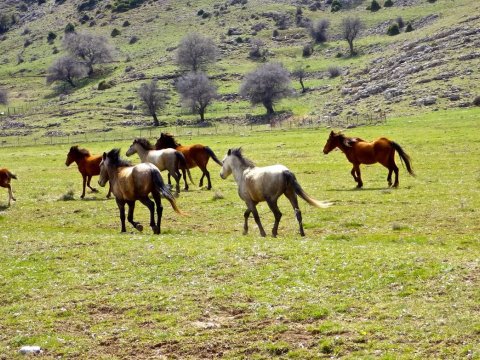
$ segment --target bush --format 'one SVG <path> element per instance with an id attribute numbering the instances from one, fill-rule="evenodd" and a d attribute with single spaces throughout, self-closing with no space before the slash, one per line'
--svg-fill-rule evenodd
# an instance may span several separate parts
<path id="1" fill-rule="evenodd" d="M 265 48 L 265 44 L 262 40 L 258 39 L 253 39 L 251 43 L 251 48 L 249 52 L 249 57 L 252 59 L 260 59 L 265 57 L 267 53 L 267 49 Z"/>
<path id="2" fill-rule="evenodd" d="M 410 32 L 414 30 L 413 27 L 411 23 L 408 23 L 405 29 L 405 32 Z"/>
<path id="3" fill-rule="evenodd" d="M 111 37 L 115 37 L 121 34 L 121 33 L 118 29 L 114 28 L 111 33 Z"/>
<path id="4" fill-rule="evenodd" d="M 139 6 L 145 2 L 145 0 L 116 0 L 113 5 L 112 10 L 114 12 L 125 12 L 131 9 L 135 8 Z"/>
<path id="5" fill-rule="evenodd" d="M 476 96 L 473 101 L 473 103 L 472 101 L 473 105 L 478 106 L 480 106 L 480 96 Z"/>
<path id="6" fill-rule="evenodd" d="M 327 70 L 328 73 L 330 78 L 334 78 L 340 76 L 341 74 L 341 68 L 337 66 L 330 66 Z"/>
<path id="7" fill-rule="evenodd" d="M 313 53 L 313 48 L 311 44 L 305 44 L 302 50 L 302 56 L 304 57 L 308 57 L 312 55 Z"/>
<path id="8" fill-rule="evenodd" d="M 400 16 L 396 18 L 396 21 L 400 29 L 404 27 L 405 25 L 405 24 L 402 17 Z"/>
<path id="9" fill-rule="evenodd" d="M 310 34 L 315 43 L 323 43 L 327 41 L 327 30 L 329 26 L 329 21 L 325 19 L 321 19 L 313 24 L 310 28 Z"/>
<path id="10" fill-rule="evenodd" d="M 342 4 L 340 0 L 333 0 L 331 6 L 331 12 L 337 12 L 341 10 L 342 8 Z"/>
<path id="11" fill-rule="evenodd" d="M 392 0 L 385 0 L 384 5 L 384 7 L 392 7 L 394 5 Z"/>
<path id="12" fill-rule="evenodd" d="M 126 19 L 122 25 L 122 27 L 126 27 L 130 26 L 130 22 L 127 20 Z"/>
<path id="13" fill-rule="evenodd" d="M 24 43 L 24 46 L 25 48 L 31 45 L 33 42 L 31 39 L 26 39 Z"/>
<path id="14" fill-rule="evenodd" d="M 137 42 L 139 39 L 138 37 L 134 35 L 134 36 L 131 37 L 129 41 L 129 44 L 133 44 Z"/>
<path id="15" fill-rule="evenodd" d="M 0 89 L 0 104 L 5 105 L 9 104 L 8 103 L 8 94 L 6 90 L 1 88 Z"/>
<path id="16" fill-rule="evenodd" d="M 389 26 L 387 30 L 387 34 L 390 36 L 394 36 L 399 34 L 400 32 L 400 31 L 399 27 L 397 23 L 394 23 Z"/>
<path id="17" fill-rule="evenodd" d="M 69 23 L 68 23 L 65 28 L 64 31 L 66 33 L 74 33 L 75 31 L 75 26 L 73 24 Z"/>
<path id="18" fill-rule="evenodd" d="M 57 36 L 54 32 L 50 31 L 47 36 L 47 42 L 51 44 L 55 40 Z"/>
<path id="19" fill-rule="evenodd" d="M 199 11 L 198 9 L 197 16 L 202 16 L 204 14 L 204 10 L 203 9 L 200 9 Z"/>
<path id="20" fill-rule="evenodd" d="M 276 28 L 274 31 L 273 29 L 272 36 L 275 38 L 279 36 L 279 32 Z"/>
<path id="21" fill-rule="evenodd" d="M 375 12 L 381 9 L 381 7 L 377 1 L 378 0 L 372 0 L 370 7 L 369 5 L 369 10 L 373 12 Z"/>

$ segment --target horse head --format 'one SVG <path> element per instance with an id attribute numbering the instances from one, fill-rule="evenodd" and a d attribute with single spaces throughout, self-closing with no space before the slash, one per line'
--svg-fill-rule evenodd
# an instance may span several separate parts
<path id="1" fill-rule="evenodd" d="M 336 133 L 332 130 L 323 149 L 323 153 L 326 154 L 327 154 L 337 147 L 339 146 L 339 138 L 344 136 L 341 133 L 341 132 Z"/>

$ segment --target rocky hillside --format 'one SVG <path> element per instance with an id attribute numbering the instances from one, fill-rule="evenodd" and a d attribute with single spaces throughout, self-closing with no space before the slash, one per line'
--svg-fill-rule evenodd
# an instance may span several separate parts
<path id="1" fill-rule="evenodd" d="M 208 74 L 218 87 L 219 98 L 207 111 L 208 121 L 246 121 L 246 114 L 261 115 L 265 110 L 261 106 L 253 107 L 239 95 L 239 87 L 245 75 L 264 62 L 281 62 L 290 72 L 301 66 L 306 70 L 304 82 L 308 90 L 301 94 L 299 82 L 292 76 L 292 83 L 297 91 L 296 95 L 279 103 L 275 108 L 292 114 L 293 119 L 319 121 L 326 116 L 345 117 L 380 112 L 392 116 L 403 116 L 419 112 L 473 106 L 475 97 L 479 96 L 480 34 L 480 15 L 480 3 L 475 0 L 393 0 L 393 7 L 383 7 L 375 12 L 366 9 L 371 1 L 341 0 L 342 8 L 332 13 L 332 1 L 300 0 L 296 1 L 262 0 L 185 1 L 61 0 L 7 0 L 0 3 L 0 67 L 0 88 L 8 94 L 8 105 L 0 105 L 0 131 L 1 137 L 71 135 L 93 132 L 109 132 L 118 128 L 148 126 L 152 121 L 139 110 L 138 88 L 143 83 L 155 77 L 169 94 L 169 101 L 159 117 L 163 123 L 195 123 L 196 117 L 180 106 L 174 80 L 182 73 L 175 61 L 175 52 L 181 37 L 193 31 L 212 37 L 219 49 L 219 60 L 208 69 Z M 48 67 L 65 52 L 62 42 L 67 24 L 74 25 L 75 31 L 103 35 L 115 48 L 115 62 L 96 67 L 94 74 L 74 88 L 63 84 L 47 85 L 45 78 Z M 350 58 L 347 44 L 341 37 L 341 20 L 347 17 L 359 17 L 363 25 L 359 38 L 354 41 L 358 55 Z M 303 57 L 304 49 L 312 44 L 308 25 L 321 19 L 329 20 L 328 42 L 312 46 L 313 54 Z M 264 44 L 265 55 L 257 60 L 248 55 L 258 39 Z M 395 23 L 401 24 L 398 36 L 387 36 L 388 29 Z"/>

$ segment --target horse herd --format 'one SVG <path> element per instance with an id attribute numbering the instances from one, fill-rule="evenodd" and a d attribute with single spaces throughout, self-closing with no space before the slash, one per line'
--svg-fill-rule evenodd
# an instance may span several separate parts
<path id="1" fill-rule="evenodd" d="M 248 219 L 252 213 L 262 237 L 266 235 L 256 207 L 259 202 L 265 201 L 274 215 L 275 221 L 272 231 L 272 236 L 277 237 L 279 223 L 282 216 L 277 204 L 278 198 L 283 194 L 288 198 L 295 212 L 301 237 L 305 235 L 302 222 L 302 215 L 298 205 L 297 195 L 309 204 L 321 208 L 329 207 L 331 203 L 314 199 L 305 192 L 298 182 L 294 174 L 285 166 L 277 165 L 258 167 L 244 155 L 241 148 L 229 149 L 222 162 L 209 147 L 199 144 L 183 146 L 170 134 L 162 133 L 154 146 L 145 138 L 136 138 L 127 151 L 127 157 L 137 153 L 143 163 L 135 165 L 120 157 L 120 149 L 114 149 L 97 156 L 93 155 L 87 150 L 73 145 L 67 155 L 66 167 L 75 162 L 83 179 L 83 186 L 81 198 L 84 198 L 87 185 L 92 192 L 98 191 L 90 185 L 92 176 L 100 175 L 98 183 L 102 187 L 109 183 L 108 197 L 113 193 L 119 208 L 122 232 L 126 232 L 125 219 L 135 228 L 141 232 L 144 227 L 133 219 L 136 199 L 150 210 L 150 226 L 155 234 L 160 234 L 163 208 L 161 202 L 161 197 L 165 197 L 176 213 L 184 214 L 177 206 L 175 198 L 180 191 L 180 183 L 182 176 L 185 184 L 184 190 L 189 190 L 187 178 L 193 183 L 189 169 L 199 167 L 202 172 L 199 184 L 201 188 L 205 177 L 207 181 L 207 188 L 211 189 L 212 185 L 207 165 L 210 158 L 222 167 L 220 177 L 225 180 L 231 173 L 237 185 L 240 198 L 246 203 L 247 208 L 244 214 L 244 234 L 248 233 Z M 343 133 L 331 131 L 323 150 L 326 155 L 335 148 L 339 148 L 353 165 L 351 173 L 359 189 L 363 186 L 360 170 L 360 164 L 373 164 L 379 162 L 388 169 L 387 186 L 399 187 L 398 175 L 399 170 L 395 162 L 396 151 L 410 175 L 414 176 L 410 158 L 397 143 L 386 138 L 380 138 L 371 142 L 355 137 L 347 137 Z M 9 204 L 14 199 L 10 183 L 16 176 L 3 167 L 0 171 L 0 186 L 7 188 L 9 193 Z M 168 184 L 172 176 L 175 181 L 175 195 L 171 192 L 171 187 L 165 184 L 160 172 L 164 170 L 168 171 Z M 125 205 L 128 205 L 128 214 L 125 218 Z M 396 175 L 392 184 L 392 173 Z M 153 201 L 148 197 L 151 193 Z"/>

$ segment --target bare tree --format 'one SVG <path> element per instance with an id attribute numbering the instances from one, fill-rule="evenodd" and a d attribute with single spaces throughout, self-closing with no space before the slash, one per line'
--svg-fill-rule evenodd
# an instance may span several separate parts
<path id="1" fill-rule="evenodd" d="M 358 17 L 356 18 L 348 17 L 343 19 L 341 24 L 342 34 L 343 38 L 348 42 L 350 50 L 350 56 L 354 56 L 356 53 L 354 50 L 353 42 L 360 32 L 363 26 L 361 21 Z"/>
<path id="2" fill-rule="evenodd" d="M 323 43 L 327 41 L 327 31 L 330 24 L 328 20 L 326 19 L 322 19 L 318 21 L 317 21 L 310 26 L 310 34 L 315 43 Z"/>
<path id="3" fill-rule="evenodd" d="M 138 94 L 143 103 L 144 108 L 147 113 L 153 117 L 154 126 L 159 126 L 160 124 L 157 117 L 157 110 L 164 108 L 167 97 L 164 90 L 163 90 L 158 87 L 157 80 L 153 79 L 150 83 L 145 83 L 141 85 L 138 91 Z"/>
<path id="4" fill-rule="evenodd" d="M 196 73 L 192 72 L 180 78 L 177 83 L 177 88 L 180 94 L 182 104 L 190 108 L 195 113 L 199 114 L 202 122 L 203 122 L 206 109 L 217 96 L 217 91 L 216 86 L 211 83 L 207 76 L 203 73 Z"/>
<path id="5" fill-rule="evenodd" d="M 251 47 L 249 53 L 249 57 L 252 59 L 261 59 L 265 60 L 267 54 L 267 50 L 263 41 L 259 39 L 253 39 L 251 42 Z"/>
<path id="6" fill-rule="evenodd" d="M 86 32 L 78 33 L 72 32 L 65 35 L 63 43 L 64 48 L 73 56 L 81 59 L 88 68 L 88 74 L 90 77 L 93 73 L 93 65 L 108 63 L 114 60 L 114 49 L 108 42 L 107 37 L 95 35 Z"/>
<path id="7" fill-rule="evenodd" d="M 212 39 L 196 33 L 190 33 L 182 39 L 177 50 L 176 57 L 177 64 L 181 67 L 195 72 L 206 67 L 209 64 L 215 62 L 217 54 L 217 49 Z"/>
<path id="8" fill-rule="evenodd" d="M 306 75 L 306 72 L 304 67 L 303 66 L 299 66 L 292 72 L 292 76 L 298 79 L 302 89 L 302 93 L 306 93 L 306 89 L 303 81 Z"/>
<path id="9" fill-rule="evenodd" d="M 83 78 L 87 76 L 88 69 L 85 65 L 81 63 L 69 56 L 64 56 L 58 59 L 47 69 L 47 73 L 46 80 L 48 85 L 56 81 L 61 81 L 66 82 L 72 86 L 72 87 L 76 87 L 74 80 Z"/>
<path id="10" fill-rule="evenodd" d="M 7 105 L 8 103 L 8 94 L 6 90 L 2 88 L 0 88 L 0 105 Z"/>
<path id="11" fill-rule="evenodd" d="M 291 84 L 288 71 L 279 63 L 269 63 L 262 65 L 252 72 L 246 75 L 240 89 L 240 94 L 248 98 L 252 104 L 262 104 L 266 109 L 268 114 L 272 114 L 275 112 L 273 107 L 276 102 L 292 94 L 293 90 Z"/>

